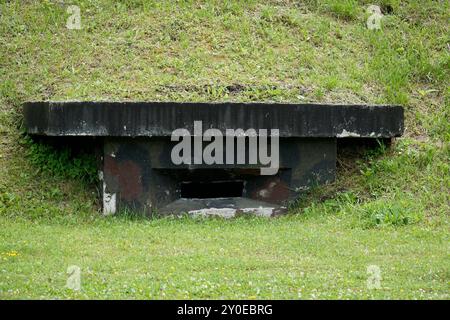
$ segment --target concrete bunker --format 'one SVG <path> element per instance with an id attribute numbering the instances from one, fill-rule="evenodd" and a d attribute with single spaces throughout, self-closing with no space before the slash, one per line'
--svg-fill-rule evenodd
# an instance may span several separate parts
<path id="1" fill-rule="evenodd" d="M 403 132 L 403 108 L 398 106 L 336 105 L 314 104 L 247 103 L 185 103 L 163 102 L 29 102 L 24 104 L 25 124 L 28 134 L 49 137 L 63 141 L 70 136 L 88 140 L 93 137 L 99 152 L 103 214 L 113 214 L 126 210 L 148 215 L 155 211 L 162 214 L 185 212 L 202 215 L 216 214 L 228 217 L 240 213 L 252 212 L 259 215 L 269 216 L 282 212 L 289 201 L 296 199 L 300 192 L 314 186 L 334 181 L 336 172 L 336 157 L 338 140 L 364 140 L 387 139 L 400 136 Z M 238 161 L 239 153 L 235 142 L 232 152 L 225 148 L 222 162 L 200 161 L 194 151 L 182 162 L 173 161 L 172 151 L 179 141 L 172 140 L 173 132 L 181 129 L 191 133 L 194 140 L 200 136 L 195 130 L 200 120 L 205 130 L 213 129 L 227 137 L 227 129 L 257 132 L 255 138 L 263 138 L 260 132 L 277 132 L 277 171 L 273 174 L 262 174 L 262 169 L 267 168 L 267 162 L 263 163 L 256 156 L 249 142 L 245 147 L 245 161 Z M 211 143 L 203 140 L 202 148 Z M 257 158 L 257 162 L 249 161 L 251 157 Z M 274 144 L 270 141 L 268 149 Z M 273 154 L 273 147 L 268 154 Z"/>

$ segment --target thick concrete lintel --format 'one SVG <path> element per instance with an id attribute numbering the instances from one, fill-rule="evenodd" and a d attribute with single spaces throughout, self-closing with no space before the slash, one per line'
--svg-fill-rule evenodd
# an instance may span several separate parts
<path id="1" fill-rule="evenodd" d="M 186 103 L 164 102 L 29 102 L 24 104 L 25 121 L 28 133 L 52 136 L 170 136 L 175 129 L 184 128 L 192 132 L 194 121 L 202 121 L 209 127 L 224 131 L 231 128 L 279 129 L 280 137 L 356 137 L 383 138 L 399 136 L 403 133 L 403 108 L 399 106 L 369 105 L 292 104 L 270 103 Z"/>

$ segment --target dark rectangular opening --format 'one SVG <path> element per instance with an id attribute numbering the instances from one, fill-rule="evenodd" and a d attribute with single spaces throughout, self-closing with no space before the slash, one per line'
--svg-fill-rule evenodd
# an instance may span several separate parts
<path id="1" fill-rule="evenodd" d="M 237 180 L 233 181 L 224 181 L 202 182 L 181 182 L 181 197 L 184 198 L 221 198 L 238 197 L 242 197 L 244 184 L 243 185 L 243 181 Z"/>

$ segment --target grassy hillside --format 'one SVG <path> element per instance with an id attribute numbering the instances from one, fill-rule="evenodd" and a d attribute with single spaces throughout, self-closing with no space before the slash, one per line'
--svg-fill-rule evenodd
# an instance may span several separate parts
<path id="1" fill-rule="evenodd" d="M 0 298 L 303 298 L 449 298 L 450 264 L 449 251 L 450 173 L 450 76 L 449 1 L 354 0 L 262 1 L 120 1 L 70 1 L 81 8 L 81 30 L 66 29 L 68 1 L 0 1 Z M 382 147 L 357 156 L 342 154 L 339 160 L 339 178 L 335 183 L 312 192 L 292 208 L 289 215 L 275 219 L 239 218 L 231 221 L 169 218 L 148 221 L 124 217 L 100 217 L 92 158 L 85 155 L 72 156 L 66 151 L 55 151 L 33 142 L 23 134 L 21 108 L 23 100 L 59 100 L 262 101 L 360 103 L 399 103 L 405 106 L 406 134 L 389 149 Z M 65 288 L 68 265 L 79 265 L 82 270 L 82 291 L 75 292 Z M 380 5 L 383 13 L 382 30 L 368 30 L 366 9 L 371 3 Z M 366 286 L 370 264 L 381 269 L 381 288 L 372 290 Z"/>

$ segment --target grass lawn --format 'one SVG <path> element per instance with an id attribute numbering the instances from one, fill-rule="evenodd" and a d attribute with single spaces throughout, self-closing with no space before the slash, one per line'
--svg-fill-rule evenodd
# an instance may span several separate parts
<path id="1" fill-rule="evenodd" d="M 82 29 L 67 30 L 67 5 L 60 1 L 0 1 L 0 204 L 0 299 L 49 298 L 140 298 L 145 299 L 196 298 L 273 298 L 312 299 L 317 298 L 448 299 L 450 292 L 449 214 L 450 210 L 450 76 L 449 1 L 352 0 L 262 1 L 121 1 L 72 1 L 80 7 Z M 361 103 L 392 103 L 405 105 L 406 134 L 391 146 L 356 152 L 340 151 L 337 182 L 312 190 L 291 207 L 288 215 L 271 219 L 244 217 L 229 220 L 182 217 L 176 218 L 143 219 L 131 216 L 101 217 L 93 159 L 87 155 L 72 155 L 67 151 L 56 151 L 27 137 L 22 126 L 21 103 L 26 100 L 57 100 L 254 101 Z M 379 4 L 383 13 L 381 30 L 367 30 L 368 4 Z M 81 291 L 66 289 L 67 268 L 72 265 L 81 267 Z"/>
<path id="2" fill-rule="evenodd" d="M 267 298 L 311 299 L 318 298 L 446 298 L 448 294 L 448 238 L 443 227 L 413 226 L 404 229 L 386 228 L 382 231 L 346 227 L 347 219 L 335 217 L 305 217 L 294 215 L 277 219 L 240 219 L 229 221 L 214 219 L 161 219 L 153 221 L 130 221 L 118 219 L 105 219 L 90 223 L 49 224 L 14 221 L 2 218 L 1 252 L 17 251 L 17 256 L 3 256 L 0 288 L 3 298 L 242 298 L 246 299 Z M 82 290 L 78 293 L 65 288 L 67 276 L 65 272 L 68 265 L 77 265 L 81 268 Z M 372 264 L 381 269 L 381 288 L 369 290 L 366 285 L 368 276 L 367 269 Z"/>

